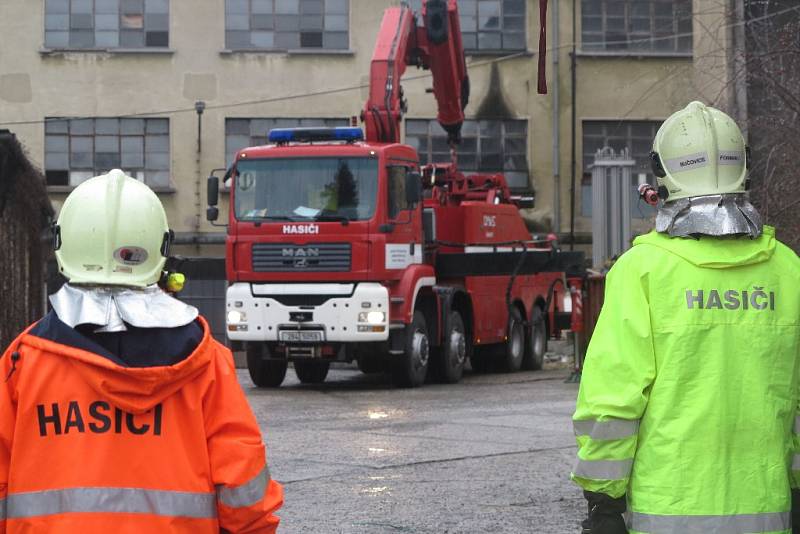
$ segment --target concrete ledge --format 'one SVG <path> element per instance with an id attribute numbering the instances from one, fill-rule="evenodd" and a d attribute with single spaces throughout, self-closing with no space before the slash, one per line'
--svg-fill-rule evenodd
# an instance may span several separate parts
<path id="1" fill-rule="evenodd" d="M 693 53 L 663 52 L 631 51 L 606 51 L 578 50 L 575 57 L 582 58 L 599 58 L 612 59 L 616 58 L 625 59 L 635 58 L 640 59 L 678 59 L 693 60 Z"/>
<path id="2" fill-rule="evenodd" d="M 93 53 L 129 55 L 138 55 L 142 54 L 149 55 L 172 55 L 177 51 L 170 48 L 93 48 L 66 48 L 43 48 L 39 49 L 39 53 L 44 56 L 74 53 Z"/>
<path id="3" fill-rule="evenodd" d="M 58 194 L 68 194 L 74 190 L 78 186 L 75 186 L 47 185 L 47 193 Z M 176 188 L 170 187 L 150 187 L 155 193 L 160 194 L 173 194 L 177 192 Z"/>
<path id="4" fill-rule="evenodd" d="M 226 56 L 238 54 L 279 54 L 303 56 L 314 55 L 322 55 L 355 56 L 355 51 L 351 49 L 280 49 L 258 48 L 244 48 L 242 49 L 224 49 L 220 51 L 220 55 Z"/>

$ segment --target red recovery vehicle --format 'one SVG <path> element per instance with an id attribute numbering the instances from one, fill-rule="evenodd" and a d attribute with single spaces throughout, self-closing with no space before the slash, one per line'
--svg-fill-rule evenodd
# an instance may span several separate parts
<path id="1" fill-rule="evenodd" d="M 406 5 L 386 9 L 372 61 L 369 99 L 362 114 L 366 135 L 358 128 L 272 130 L 269 145 L 240 150 L 228 174 L 232 181 L 226 252 L 228 337 L 235 343 L 244 342 L 250 374 L 256 386 L 275 387 L 282 383 L 290 360 L 303 383 L 323 382 L 332 361 L 357 361 L 362 372 L 389 372 L 398 386 L 418 386 L 430 377 L 445 382 L 459 381 L 467 358 L 477 371 L 497 367 L 510 371 L 541 368 L 548 334 L 580 324 L 577 306 L 567 309 L 581 293 L 569 290 L 566 270 L 582 268 L 583 254 L 558 251 L 553 240 L 533 240 L 518 212 L 524 199 L 512 197 L 502 175 L 465 175 L 457 169 L 454 149 L 452 164 L 420 165 L 416 150 L 400 142 L 400 127 L 406 104 L 399 82 L 408 64 L 431 70 L 439 120 L 454 148 L 458 145 L 469 89 L 456 0 L 428 0 L 423 6 L 421 26 Z M 209 220 L 217 219 L 218 178 L 209 177 Z"/>

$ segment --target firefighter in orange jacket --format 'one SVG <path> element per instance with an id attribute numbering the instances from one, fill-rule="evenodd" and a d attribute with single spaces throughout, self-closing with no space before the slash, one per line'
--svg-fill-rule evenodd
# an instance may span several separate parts
<path id="1" fill-rule="evenodd" d="M 169 248 L 170 234 L 161 202 L 148 187 L 116 170 L 82 183 L 66 198 L 56 228 L 56 254 L 60 269 L 69 282 L 50 299 L 54 310 L 19 336 L 0 359 L 0 497 L 3 501 L 0 532 L 97 533 L 271 533 L 277 530 L 276 510 L 283 504 L 283 488 L 270 478 L 259 427 L 238 383 L 230 351 L 211 338 L 208 325 L 195 309 L 170 297 L 157 286 Z"/>

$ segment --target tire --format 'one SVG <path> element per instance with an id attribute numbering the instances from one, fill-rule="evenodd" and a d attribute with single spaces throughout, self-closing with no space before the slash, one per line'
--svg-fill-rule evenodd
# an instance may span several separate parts
<path id="1" fill-rule="evenodd" d="M 331 362 L 323 361 L 309 360 L 311 361 L 295 361 L 293 364 L 296 374 L 300 382 L 304 384 L 319 384 L 324 382 L 328 373 Z"/>
<path id="2" fill-rule="evenodd" d="M 424 383 L 429 365 L 430 353 L 430 348 L 425 319 L 421 311 L 415 311 L 411 322 L 406 328 L 406 340 L 404 353 L 397 356 L 392 366 L 392 377 L 395 384 L 401 387 L 418 387 Z"/>
<path id="3" fill-rule="evenodd" d="M 247 367 L 252 381 L 257 387 L 266 388 L 276 388 L 280 386 L 284 380 L 288 365 L 287 360 L 275 360 L 265 359 L 269 354 L 269 349 L 265 343 L 248 342 L 246 345 Z"/>
<path id="4" fill-rule="evenodd" d="M 537 305 L 533 307 L 530 327 L 527 332 L 524 357 L 522 363 L 522 369 L 527 370 L 540 370 L 543 368 L 544 358 L 547 347 L 547 332 L 546 325 L 542 311 Z"/>
<path id="5" fill-rule="evenodd" d="M 469 353 L 469 342 L 461 315 L 456 311 L 451 311 L 448 317 L 442 346 L 435 353 L 434 362 L 437 380 L 444 383 L 456 383 L 460 381 L 463 375 L 464 366 Z"/>
<path id="6" fill-rule="evenodd" d="M 507 332 L 508 339 L 502 346 L 502 369 L 506 372 L 515 372 L 520 370 L 524 356 L 526 334 L 521 314 L 517 308 L 512 308 L 509 318 L 509 322 Z"/>

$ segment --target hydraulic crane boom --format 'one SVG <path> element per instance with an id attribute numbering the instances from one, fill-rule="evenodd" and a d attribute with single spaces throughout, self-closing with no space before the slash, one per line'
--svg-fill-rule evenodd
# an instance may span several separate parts
<path id="1" fill-rule="evenodd" d="M 433 92 L 438 104 L 438 121 L 447 132 L 450 145 L 454 146 L 461 141 L 461 128 L 469 95 L 469 80 L 467 75 L 456 0 L 428 0 L 423 4 L 422 13 L 424 27 L 417 27 L 415 16 L 406 4 L 385 10 L 371 64 L 369 97 L 362 115 L 366 128 L 366 140 L 370 142 L 399 143 L 402 116 L 408 108 L 399 82 L 408 65 L 431 70 L 433 81 Z"/>

